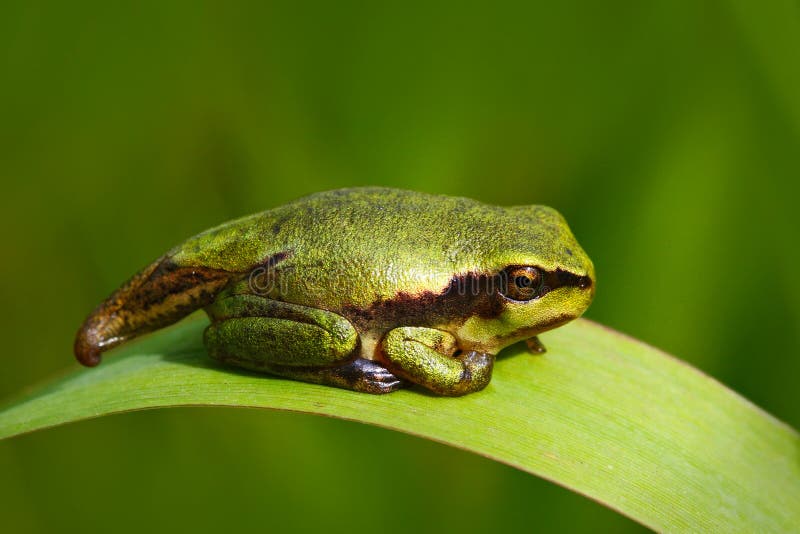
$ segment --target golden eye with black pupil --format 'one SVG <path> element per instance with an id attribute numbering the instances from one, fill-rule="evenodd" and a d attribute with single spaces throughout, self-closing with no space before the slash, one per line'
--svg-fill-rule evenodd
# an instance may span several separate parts
<path id="1" fill-rule="evenodd" d="M 534 267 L 524 266 L 526 267 L 513 267 L 506 270 L 505 274 L 504 295 L 512 300 L 523 301 L 531 300 L 537 296 L 541 288 L 542 278 L 540 271 Z"/>

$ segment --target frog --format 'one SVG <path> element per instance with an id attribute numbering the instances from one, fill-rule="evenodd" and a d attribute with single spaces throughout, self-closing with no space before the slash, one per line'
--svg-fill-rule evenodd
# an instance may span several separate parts
<path id="1" fill-rule="evenodd" d="M 78 362 L 91 367 L 100 364 L 103 353 L 138 336 L 166 327 L 202 308 L 210 320 L 202 336 L 209 356 L 223 367 L 380 395 L 413 385 L 436 396 L 455 397 L 482 391 L 490 382 L 498 352 L 513 344 L 524 341 L 533 354 L 546 350 L 537 336 L 580 317 L 592 302 L 596 287 L 594 266 L 559 212 L 545 205 L 498 206 L 463 197 L 380 187 L 356 187 L 316 193 L 268 210 L 219 225 L 186 240 L 155 260 L 116 290 L 88 316 L 75 337 L 74 352 Z"/>

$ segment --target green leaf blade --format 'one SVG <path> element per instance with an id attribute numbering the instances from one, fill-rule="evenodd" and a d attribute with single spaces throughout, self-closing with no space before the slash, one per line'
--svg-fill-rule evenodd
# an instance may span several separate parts
<path id="1" fill-rule="evenodd" d="M 483 392 L 460 398 L 437 398 L 413 389 L 378 397 L 222 368 L 207 358 L 200 342 L 204 321 L 195 318 L 120 349 L 96 369 L 78 371 L 22 399 L 0 412 L 0 439 L 51 426 L 123 411 L 172 406 L 213 405 L 265 408 L 316 413 L 391 428 L 469 450 L 548 479 L 594 499 L 650 527 L 660 530 L 788 531 L 800 529 L 800 437 L 798 433 L 699 371 L 653 348 L 583 319 L 546 335 L 547 355 L 530 356 L 515 346 L 499 358 L 491 385 Z"/>

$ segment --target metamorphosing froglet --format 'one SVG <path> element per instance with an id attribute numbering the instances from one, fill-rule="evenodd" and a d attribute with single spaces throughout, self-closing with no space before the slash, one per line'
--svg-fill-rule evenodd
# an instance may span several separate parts
<path id="1" fill-rule="evenodd" d="M 315 194 L 271 210 L 236 220 L 204 232 L 175 247 L 120 287 L 88 317 L 75 338 L 75 357 L 86 366 L 98 365 L 101 353 L 129 339 L 173 323 L 202 307 L 212 320 L 203 337 L 210 356 L 227 364 L 295 379 L 373 393 L 386 393 L 413 382 L 441 395 L 458 396 L 483 389 L 490 381 L 495 355 L 506 346 L 524 339 L 535 352 L 544 350 L 535 335 L 581 316 L 594 296 L 595 276 L 592 262 L 577 243 L 562 216 L 546 206 L 493 207 L 470 199 L 383 188 L 353 188 Z"/>

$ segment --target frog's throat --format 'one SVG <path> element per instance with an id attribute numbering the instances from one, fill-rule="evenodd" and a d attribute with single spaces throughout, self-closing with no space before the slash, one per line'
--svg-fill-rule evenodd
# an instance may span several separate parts
<path id="1" fill-rule="evenodd" d="M 97 366 L 101 360 L 101 354 L 126 340 L 171 324 L 192 312 L 212 302 L 218 292 L 241 274 L 218 269 L 177 265 L 169 256 L 164 256 L 138 273 L 96 308 L 85 321 L 75 337 L 74 352 L 79 362 L 87 366 Z"/>

